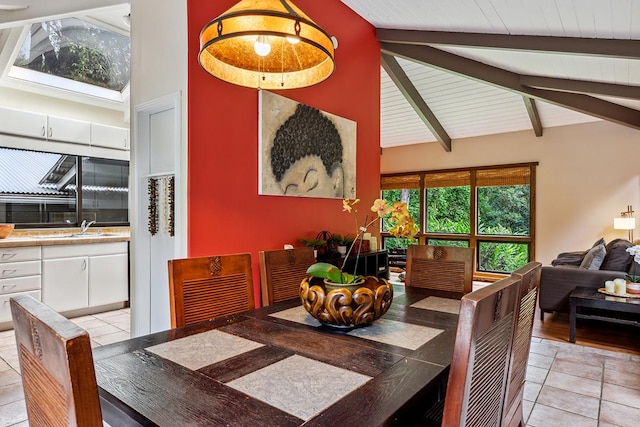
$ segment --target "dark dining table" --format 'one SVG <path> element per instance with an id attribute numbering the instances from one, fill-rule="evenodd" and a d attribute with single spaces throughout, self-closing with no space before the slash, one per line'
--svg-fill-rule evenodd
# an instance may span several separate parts
<path id="1" fill-rule="evenodd" d="M 423 289 L 396 287 L 394 299 L 389 311 L 371 325 L 349 331 L 340 331 L 321 324 L 304 310 L 299 300 L 286 301 L 240 314 L 129 339 L 94 349 L 94 362 L 104 418 L 110 425 L 207 426 L 370 426 L 400 424 L 404 418 L 433 399 L 446 381 L 453 349 L 460 300 L 440 297 L 437 292 Z"/>

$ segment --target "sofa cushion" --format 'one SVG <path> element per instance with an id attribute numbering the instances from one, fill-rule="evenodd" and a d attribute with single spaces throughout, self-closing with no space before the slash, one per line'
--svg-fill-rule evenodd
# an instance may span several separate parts
<path id="1" fill-rule="evenodd" d="M 551 261 L 551 266 L 568 265 L 579 266 L 582 262 L 589 250 L 589 249 L 583 251 L 563 252 L 557 255 L 557 258 Z M 601 244 L 605 244 L 604 238 L 600 238 L 595 242 L 590 249 L 597 246 Z"/>
<path id="2" fill-rule="evenodd" d="M 557 258 L 551 261 L 552 266 L 569 265 L 575 266 L 579 266 L 586 255 L 588 251 L 576 251 L 574 252 L 564 252 L 557 255 Z"/>
<path id="3" fill-rule="evenodd" d="M 606 253 L 605 245 L 601 243 L 595 246 L 588 251 L 580 265 L 581 269 L 595 270 L 599 270 L 604 260 Z"/>
<path id="4" fill-rule="evenodd" d="M 605 248 L 606 250 L 606 255 L 600 269 L 604 270 L 628 272 L 630 265 L 633 257 L 625 250 L 633 245 L 630 241 L 623 239 L 615 239 L 608 243 Z"/>

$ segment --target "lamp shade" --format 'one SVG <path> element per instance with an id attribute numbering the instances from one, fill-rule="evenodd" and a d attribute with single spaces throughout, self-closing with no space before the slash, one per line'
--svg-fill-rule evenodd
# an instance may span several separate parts
<path id="1" fill-rule="evenodd" d="M 624 217 L 622 218 L 614 218 L 614 229 L 628 230 L 632 230 L 636 228 L 635 219 L 635 218 Z"/>
<path id="2" fill-rule="evenodd" d="M 285 0 L 242 0 L 224 13 L 205 25 L 200 34 L 200 44 L 199 63 L 208 73 L 227 82 L 247 87 L 266 89 L 290 89 L 311 86 L 327 79 L 335 69 L 333 41 L 329 35 L 293 4 Z"/>

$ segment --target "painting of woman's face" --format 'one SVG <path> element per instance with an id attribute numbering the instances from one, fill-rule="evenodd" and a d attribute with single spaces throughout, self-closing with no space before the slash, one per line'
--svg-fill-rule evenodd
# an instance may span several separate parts
<path id="1" fill-rule="evenodd" d="M 333 115 L 269 92 L 260 91 L 260 181 L 259 194 L 332 198 L 355 198 L 355 144 L 356 126 L 355 122 Z"/>

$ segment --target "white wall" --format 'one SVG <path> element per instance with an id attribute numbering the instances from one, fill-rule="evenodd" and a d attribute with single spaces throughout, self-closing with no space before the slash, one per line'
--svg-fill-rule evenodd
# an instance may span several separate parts
<path id="1" fill-rule="evenodd" d="M 158 0 L 137 0 L 131 3 L 131 40 L 132 44 L 131 67 L 131 125 L 132 147 L 131 155 L 132 171 L 130 194 L 130 206 L 132 242 L 131 279 L 132 333 L 138 335 L 150 332 L 152 291 L 149 268 L 163 269 L 160 273 L 167 277 L 166 261 L 153 259 L 155 253 L 173 253 L 174 258 L 186 256 L 187 132 L 187 15 L 186 0 L 164 0 L 160 8 Z M 161 239 L 157 236 L 151 237 L 145 225 L 147 212 L 140 208 L 140 201 L 147 198 L 146 176 L 153 171 L 154 150 L 159 149 L 148 136 L 147 122 L 138 120 L 143 116 L 142 112 L 164 102 L 158 100 L 178 97 L 179 101 L 177 107 L 179 118 L 178 135 L 163 143 L 165 152 L 173 142 L 177 154 L 173 157 L 176 176 L 175 209 L 176 227 L 175 238 Z M 163 250 L 157 251 L 159 245 Z"/>
<path id="2" fill-rule="evenodd" d="M 543 137 L 538 138 L 530 131 L 454 140 L 451 153 L 445 152 L 438 143 L 432 143 L 382 149 L 381 173 L 387 173 L 530 162 L 538 162 L 536 189 L 536 260 L 548 264 L 561 251 L 586 250 L 597 238 L 604 237 L 607 242 L 615 238 L 627 238 L 627 231 L 613 230 L 613 219 L 631 203 L 636 211 L 636 217 L 640 217 L 640 131 L 606 122 L 601 121 L 590 123 L 544 129 Z"/>
<path id="3" fill-rule="evenodd" d="M 128 127 L 128 117 L 121 111 L 103 108 L 75 102 L 50 97 L 5 87 L 0 87 L 0 106 L 46 114 L 114 126 L 124 127 Z"/>

